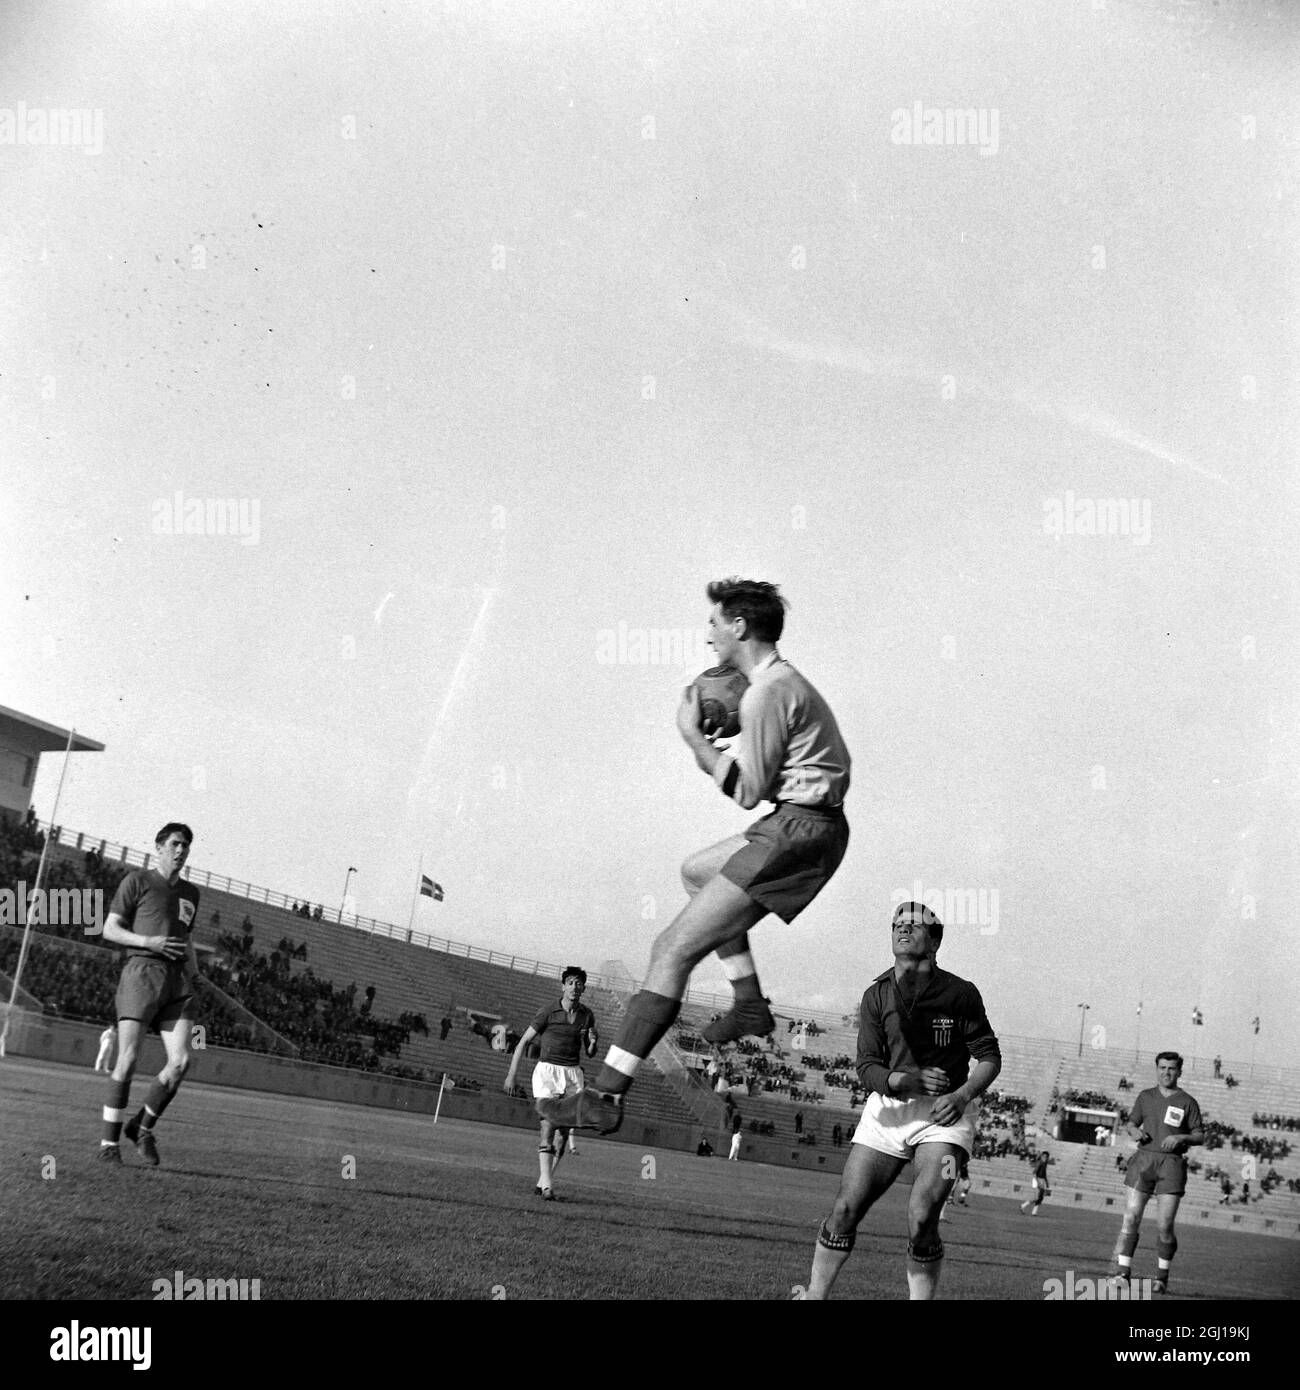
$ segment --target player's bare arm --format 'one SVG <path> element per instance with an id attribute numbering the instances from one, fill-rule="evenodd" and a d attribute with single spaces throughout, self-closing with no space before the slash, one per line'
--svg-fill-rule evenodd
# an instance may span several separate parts
<path id="1" fill-rule="evenodd" d="M 110 914 L 105 922 L 102 935 L 105 941 L 116 944 L 150 950 L 167 959 L 180 960 L 193 955 L 192 948 L 187 938 L 164 936 L 147 936 L 129 929 L 122 917 L 116 914 Z"/>
<path id="2" fill-rule="evenodd" d="M 1170 1135 L 1163 1140 L 1161 1146 L 1162 1150 L 1174 1153 L 1182 1153 L 1192 1146 L 1204 1143 L 1205 1137 L 1203 1130 L 1198 1129 L 1185 1135 Z"/>
<path id="3" fill-rule="evenodd" d="M 691 749 L 701 770 L 712 776 L 717 764 L 723 753 L 704 733 L 702 728 L 703 714 L 698 686 L 691 685 L 685 688 L 677 713 L 677 726 L 683 738 Z"/>
<path id="4" fill-rule="evenodd" d="M 513 1091 L 518 1067 L 527 1046 L 537 1035 L 537 1031 L 530 1025 L 521 1037 L 513 1054 L 503 1085 L 503 1090 L 508 1094 Z"/>
<path id="5" fill-rule="evenodd" d="M 964 1085 L 949 1093 L 941 1095 L 935 1101 L 932 1111 L 933 1122 L 942 1125 L 955 1124 L 962 1116 L 967 1106 L 987 1089 L 1001 1072 L 1001 1057 L 994 1059 L 977 1060 Z"/>

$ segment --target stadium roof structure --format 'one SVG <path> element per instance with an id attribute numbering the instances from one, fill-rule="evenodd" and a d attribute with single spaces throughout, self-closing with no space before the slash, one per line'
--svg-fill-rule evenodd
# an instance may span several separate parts
<path id="1" fill-rule="evenodd" d="M 105 751 L 102 743 L 6 707 L 0 706 L 0 813 L 22 816 L 29 812 L 32 792 L 41 754 L 68 750 L 75 752 Z"/>
<path id="2" fill-rule="evenodd" d="M 67 748 L 70 731 L 0 705 L 0 739 L 25 748 L 31 752 L 63 751 Z M 72 751 L 104 751 L 106 745 L 78 734 L 73 736 Z"/>

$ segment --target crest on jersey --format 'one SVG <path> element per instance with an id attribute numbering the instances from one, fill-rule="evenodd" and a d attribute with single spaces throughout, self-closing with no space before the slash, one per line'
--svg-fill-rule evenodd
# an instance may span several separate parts
<path id="1" fill-rule="evenodd" d="M 189 926 L 193 921 L 195 914 L 195 904 L 189 899 L 181 898 L 178 903 L 178 914 L 183 925 Z"/>
<path id="2" fill-rule="evenodd" d="M 936 1046 L 948 1046 L 952 1040 L 952 1032 L 955 1022 L 951 1017 L 937 1016 L 931 1021 L 934 1032 L 934 1041 Z"/>
<path id="3" fill-rule="evenodd" d="M 1165 1126 L 1172 1129 L 1178 1127 L 1182 1124 L 1185 1114 L 1185 1108 L 1178 1106 L 1171 1105 L 1166 1108 L 1163 1122 Z"/>

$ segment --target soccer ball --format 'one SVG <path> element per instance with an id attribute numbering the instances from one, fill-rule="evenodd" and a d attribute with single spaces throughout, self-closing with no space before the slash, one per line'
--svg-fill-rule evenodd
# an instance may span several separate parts
<path id="1" fill-rule="evenodd" d="M 730 738 L 740 733 L 739 711 L 741 699 L 749 683 L 743 673 L 731 666 L 721 665 L 705 671 L 695 678 L 694 685 L 699 690 L 703 717 L 702 726 L 706 735 Z"/>

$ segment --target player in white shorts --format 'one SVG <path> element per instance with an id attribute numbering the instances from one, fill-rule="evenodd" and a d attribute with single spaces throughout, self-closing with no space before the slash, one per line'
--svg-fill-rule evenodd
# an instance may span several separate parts
<path id="1" fill-rule="evenodd" d="M 974 1144 L 978 1099 L 1001 1071 L 1000 1050 L 976 986 L 937 967 L 934 957 L 943 936 L 943 923 L 922 903 L 902 903 L 895 912 L 891 932 L 894 966 L 875 980 L 862 997 L 856 1072 L 869 1095 L 853 1141 L 832 1213 L 821 1225 L 806 1299 L 826 1299 L 852 1249 L 858 1224 L 873 1204 L 890 1188 L 909 1159 L 915 1168 L 908 1213 L 907 1280 L 912 1300 L 935 1298 L 944 1250 L 937 1228 L 943 1204 Z"/>
<path id="2" fill-rule="evenodd" d="M 593 1012 L 579 1002 L 586 986 L 586 972 L 577 966 L 567 966 L 562 973 L 562 994 L 558 1005 L 543 1007 L 528 1025 L 515 1050 L 502 1088 L 509 1094 L 514 1090 L 518 1067 L 528 1045 L 536 1038 L 541 1038 L 541 1056 L 532 1074 L 532 1092 L 540 1115 L 545 1101 L 581 1094 L 586 1081 L 580 1064 L 581 1055 L 594 1056 L 599 1040 Z M 568 1130 L 558 1127 L 542 1115 L 538 1147 L 539 1181 L 535 1191 L 546 1201 L 554 1200 L 552 1178 L 570 1136 Z"/>

